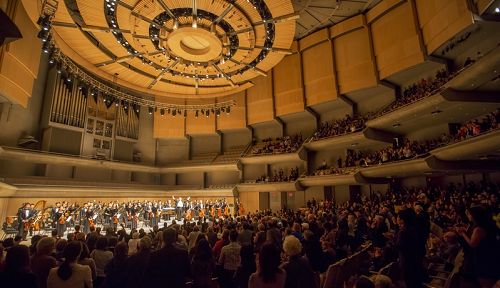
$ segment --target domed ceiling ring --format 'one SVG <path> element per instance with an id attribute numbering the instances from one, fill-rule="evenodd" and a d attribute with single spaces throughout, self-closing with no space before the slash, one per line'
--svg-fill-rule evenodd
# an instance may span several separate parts
<path id="1" fill-rule="evenodd" d="M 238 87 L 246 84 L 259 75 L 267 75 L 267 71 L 280 62 L 284 55 L 289 54 L 294 35 L 296 15 L 290 0 L 102 0 L 104 13 L 98 11 L 99 7 L 91 6 L 88 0 L 63 0 L 64 5 L 74 22 L 81 30 L 90 34 L 97 34 L 94 23 L 106 23 L 106 27 L 96 28 L 109 31 L 121 48 L 101 43 L 97 46 L 112 59 L 91 63 L 112 76 L 118 68 L 123 72 L 126 67 L 127 73 L 118 73 L 122 81 L 133 75 L 145 80 L 138 83 L 132 80 L 143 92 L 145 87 L 151 95 L 168 93 L 175 97 L 194 95 L 227 95 Z M 64 42 L 66 32 L 56 26 L 54 30 Z M 68 45 L 85 59 L 85 52 L 76 47 Z M 98 20 L 99 15 L 104 15 L 104 19 Z M 85 29 L 93 26 L 93 30 Z"/>

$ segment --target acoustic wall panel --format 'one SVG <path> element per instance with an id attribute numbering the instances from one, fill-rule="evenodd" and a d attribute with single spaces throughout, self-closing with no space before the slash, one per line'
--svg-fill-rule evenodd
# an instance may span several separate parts
<path id="1" fill-rule="evenodd" d="M 377 79 L 375 73 L 375 64 L 372 58 L 370 38 L 368 29 L 363 24 L 363 14 L 340 23 L 346 22 L 343 26 L 350 30 L 344 31 L 340 30 L 340 25 L 332 26 L 338 28 L 336 29 L 331 29 L 331 34 L 339 36 L 334 38 L 334 46 L 336 70 L 339 88 L 341 94 L 372 87 L 377 85 Z M 346 25 L 351 23 L 353 25 Z"/>
<path id="2" fill-rule="evenodd" d="M 215 126 L 216 116 L 211 110 L 208 116 L 199 114 L 197 118 L 195 112 L 189 111 L 186 118 L 186 134 L 211 134 L 215 133 Z M 203 103 L 205 104 L 208 102 L 214 103 L 214 100 L 209 100 L 201 102 L 193 100 L 186 103 L 189 105 L 195 105 Z M 177 116 L 183 119 L 185 118 L 182 116 Z"/>
<path id="3" fill-rule="evenodd" d="M 299 52 L 285 57 L 273 70 L 275 105 L 276 115 L 279 116 L 304 111 L 304 90 L 302 86 L 301 59 Z"/>
<path id="4" fill-rule="evenodd" d="M 38 75 L 41 53 L 41 44 L 37 37 L 38 30 L 28 16 L 22 6 L 21 1 L 7 1 L 6 6 L 6 13 L 18 27 L 23 37 L 13 42 L 8 44 L 4 47 L 0 47 L 0 64 L 0 93 L 8 98 L 12 103 L 20 105 L 26 109 L 30 96 L 31 98 L 34 83 Z"/>
<path id="5" fill-rule="evenodd" d="M 416 0 L 416 4 L 419 22 L 428 54 L 430 54 L 451 38 L 473 23 L 473 16 L 467 5 L 467 0 Z"/>
<path id="6" fill-rule="evenodd" d="M 247 114 L 248 126 L 256 123 L 270 121 L 274 119 L 273 98 L 273 84 L 272 73 L 268 73 L 267 77 L 262 76 L 254 79 L 253 81 L 255 85 L 247 90 Z"/>
<path id="7" fill-rule="evenodd" d="M 234 100 L 236 104 L 235 106 L 231 107 L 231 110 L 229 114 L 225 113 L 221 113 L 221 117 L 217 117 L 217 130 L 228 130 L 241 129 L 246 127 L 246 119 L 245 96 L 245 91 L 232 95 L 230 98 Z"/>
<path id="8" fill-rule="evenodd" d="M 302 52 L 302 58 L 305 92 L 307 104 L 309 106 L 337 99 L 338 93 L 336 84 L 332 46 L 331 41 L 326 41 L 309 48 Z"/>
<path id="9" fill-rule="evenodd" d="M 405 2 L 399 5 L 390 6 L 390 10 L 386 11 L 379 18 L 372 19 L 371 26 L 375 56 L 380 79 L 384 79 L 396 73 L 416 65 L 424 61 L 424 55 L 415 23 L 416 19 L 410 2 Z M 383 4 L 386 0 L 379 4 Z"/>
<path id="10" fill-rule="evenodd" d="M 170 114 L 166 113 L 162 116 L 159 109 L 154 114 L 154 138 L 177 138 L 185 136 L 185 121 L 184 117 L 180 116 L 175 117 Z"/>

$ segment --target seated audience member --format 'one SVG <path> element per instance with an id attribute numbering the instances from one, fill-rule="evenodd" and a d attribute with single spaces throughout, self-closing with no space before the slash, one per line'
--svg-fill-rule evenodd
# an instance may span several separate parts
<path id="1" fill-rule="evenodd" d="M 60 287 L 63 288 L 67 287 L 84 288 L 92 288 L 93 286 L 91 270 L 87 265 L 81 265 L 77 263 L 82 249 L 82 244 L 78 241 L 72 241 L 64 248 L 64 262 L 59 267 L 51 269 L 47 280 L 47 288 L 56 288 Z"/>
<path id="2" fill-rule="evenodd" d="M 17 245 L 9 248 L 6 255 L 5 259 L 5 263 L 4 270 L 0 274 L 0 283 L 2 287 L 7 287 L 26 288 L 37 287 L 37 279 L 35 274 L 31 273 L 30 268 L 29 247 L 22 245 Z"/>
<path id="3" fill-rule="evenodd" d="M 191 262 L 191 272 L 193 280 L 193 288 L 212 288 L 212 276 L 215 270 L 215 261 L 213 257 L 211 249 L 208 242 L 205 238 L 200 238 L 202 239 L 197 242 L 195 254 Z"/>
<path id="4" fill-rule="evenodd" d="M 146 270 L 146 287 L 162 287 L 168 283 L 168 287 L 181 288 L 185 286 L 186 279 L 190 274 L 190 264 L 187 250 L 177 248 L 175 244 L 177 240 L 177 231 L 172 228 L 168 228 L 163 231 L 163 236 L 164 246 L 160 249 L 152 253 Z"/>
<path id="5" fill-rule="evenodd" d="M 104 283 L 104 287 L 111 288 L 123 288 L 126 284 L 126 274 L 127 270 L 126 268 L 126 264 L 128 249 L 127 243 L 123 242 L 119 242 L 115 247 L 113 257 L 108 263 L 105 267 L 106 278 Z"/>
<path id="6" fill-rule="evenodd" d="M 274 244 L 268 243 L 263 245 L 258 255 L 258 267 L 257 271 L 250 276 L 249 281 L 248 288 L 281 288 L 285 287 L 286 276 L 286 272 L 279 268 L 280 262 L 280 252 Z"/>
<path id="7" fill-rule="evenodd" d="M 286 236 L 283 245 L 283 249 L 285 253 L 289 258 L 281 267 L 286 272 L 287 278 L 286 276 L 285 288 L 317 287 L 319 283 L 316 283 L 314 273 L 311 267 L 308 262 L 305 258 L 301 257 L 302 250 L 302 246 L 299 240 L 295 236 L 289 235 L 291 236 Z"/>
<path id="8" fill-rule="evenodd" d="M 54 238 L 48 237 L 44 237 L 38 241 L 36 247 L 36 251 L 31 260 L 31 268 L 32 272 L 36 275 L 39 288 L 47 287 L 47 280 L 49 273 L 51 269 L 57 266 L 57 262 L 55 258 L 51 256 L 51 254 L 55 247 L 55 242 Z"/>

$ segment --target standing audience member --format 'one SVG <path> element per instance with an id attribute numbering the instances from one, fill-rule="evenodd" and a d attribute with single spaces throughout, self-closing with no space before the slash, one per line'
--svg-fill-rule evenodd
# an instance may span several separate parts
<path id="1" fill-rule="evenodd" d="M 53 251 L 55 247 L 55 242 L 54 238 L 48 237 L 44 237 L 38 241 L 36 247 L 36 251 L 31 260 L 31 271 L 36 275 L 38 283 L 38 287 L 41 288 L 47 287 L 47 280 L 49 273 L 51 269 L 57 266 L 57 262 L 55 258 L 50 255 Z"/>
<path id="2" fill-rule="evenodd" d="M 91 252 L 90 257 L 94 260 L 96 267 L 96 277 L 94 285 L 96 287 L 100 287 L 103 282 L 104 282 L 106 275 L 104 270 L 109 261 L 113 258 L 113 253 L 107 249 L 108 241 L 106 237 L 100 236 L 96 242 L 96 249 Z"/>
<path id="3" fill-rule="evenodd" d="M 146 272 L 146 287 L 162 287 L 166 285 L 176 288 L 183 288 L 185 285 L 186 279 L 190 274 L 189 259 L 187 250 L 177 248 L 175 244 L 177 240 L 177 231 L 172 228 L 168 228 L 163 231 L 163 236 L 164 246 L 160 249 L 152 253 Z"/>
<path id="4" fill-rule="evenodd" d="M 236 286 L 239 288 L 247 288 L 250 276 L 256 271 L 256 266 L 254 250 L 253 246 L 243 246 L 240 251 L 241 263 L 236 272 L 235 277 Z"/>
<path id="5" fill-rule="evenodd" d="M 127 259 L 126 277 L 127 279 L 125 287 L 135 288 L 140 287 L 144 284 L 145 281 L 144 276 L 146 272 L 146 268 L 150 258 L 151 254 L 151 239 L 148 235 L 140 239 L 138 251 Z"/>
<path id="6" fill-rule="evenodd" d="M 223 267 L 222 275 L 220 275 L 220 284 L 222 288 L 230 288 L 234 287 L 234 282 L 233 278 L 236 271 L 239 266 L 241 261 L 240 256 L 240 252 L 241 246 L 237 243 L 238 233 L 235 229 L 230 231 L 229 236 L 230 243 L 222 248 L 221 254 L 218 263 Z"/>
<path id="7" fill-rule="evenodd" d="M 91 257 L 90 259 L 90 254 L 89 250 L 87 246 L 83 241 L 82 243 L 82 251 L 79 258 L 78 263 L 78 264 L 85 265 L 89 266 L 91 270 L 92 274 L 92 279 L 95 280 L 96 278 L 96 266 L 95 262 Z"/>
<path id="8" fill-rule="evenodd" d="M 130 256 L 136 253 L 137 251 L 140 239 L 139 238 L 139 234 L 138 232 L 134 232 L 132 235 L 132 240 L 131 238 L 128 242 L 128 255 Z"/>
<path id="9" fill-rule="evenodd" d="M 215 261 L 212 254 L 212 251 L 207 240 L 203 238 L 198 241 L 194 256 L 191 262 L 191 269 L 193 281 L 193 288 L 212 288 L 212 276 L 214 272 L 215 268 Z"/>
<path id="10" fill-rule="evenodd" d="M 258 255 L 258 270 L 250 276 L 248 287 L 251 288 L 284 288 L 286 279 L 286 272 L 279 268 L 280 262 L 280 252 L 275 245 L 270 243 L 265 243 L 262 247 Z"/>
<path id="11" fill-rule="evenodd" d="M 473 274 L 480 287 L 493 287 L 496 281 L 500 279 L 500 270 L 497 264 L 500 257 L 500 244 L 496 237 L 497 228 L 494 223 L 491 216 L 486 209 L 480 206 L 473 206 L 466 211 L 467 216 L 472 225 L 472 232 L 470 236 L 466 233 L 464 229 L 459 229 L 459 233 L 465 243 L 464 244 L 468 250 L 464 257 L 464 261 L 469 262 L 472 266 Z"/>
<path id="12" fill-rule="evenodd" d="M 30 272 L 30 268 L 29 247 L 22 245 L 17 245 L 9 248 L 5 259 L 5 263 L 4 270 L 0 274 L 0 284 L 4 287 L 29 288 L 33 287 L 37 287 L 37 280 L 36 275 Z"/>
<path id="13" fill-rule="evenodd" d="M 401 210 L 398 215 L 397 221 L 400 228 L 399 232 L 397 236 L 396 244 L 399 254 L 399 262 L 403 275 L 403 279 L 407 287 L 407 288 L 418 287 L 422 287 L 421 270 L 422 264 L 420 256 L 420 251 L 415 247 L 419 247 L 419 239 L 417 236 L 415 226 L 415 214 L 414 210 L 407 208 L 408 209 Z"/>
<path id="14" fill-rule="evenodd" d="M 105 267 L 106 278 L 104 283 L 105 283 L 104 287 L 109 288 L 123 288 L 126 284 L 126 264 L 128 249 L 128 245 L 124 242 L 120 242 L 115 246 L 113 259 L 110 261 L 108 263 Z"/>
<path id="15" fill-rule="evenodd" d="M 307 260 L 301 257 L 302 250 L 302 246 L 299 240 L 294 236 L 291 235 L 284 238 L 283 249 L 285 253 L 289 258 L 288 262 L 284 263 L 281 268 L 286 272 L 287 278 L 286 276 L 285 288 L 318 287 L 318 284 L 315 279 L 314 273 L 312 269 Z"/>
<path id="16" fill-rule="evenodd" d="M 72 241 L 65 247 L 63 255 L 64 255 L 64 262 L 59 267 L 51 269 L 48 277 L 47 284 L 47 288 L 64 288 L 68 287 L 75 288 L 92 288 L 93 286 L 91 275 L 91 270 L 88 266 L 77 264 L 82 248 L 81 242 L 77 241 Z"/>

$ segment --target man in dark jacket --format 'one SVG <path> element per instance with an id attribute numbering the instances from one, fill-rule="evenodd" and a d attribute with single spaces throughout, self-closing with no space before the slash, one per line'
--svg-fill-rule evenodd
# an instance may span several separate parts
<path id="1" fill-rule="evenodd" d="M 138 251 L 127 259 L 127 283 L 126 287 L 134 288 L 143 287 L 145 280 L 146 268 L 150 260 L 151 252 L 151 240 L 148 235 L 140 239 Z"/>
<path id="2" fill-rule="evenodd" d="M 147 283 L 144 287 L 165 287 L 166 284 L 169 287 L 176 287 L 181 288 L 185 287 L 186 279 L 190 273 L 189 269 L 190 265 L 187 251 L 182 249 L 176 248 L 175 244 L 177 240 L 177 231 L 172 228 L 168 228 L 163 231 L 164 247 L 157 251 L 152 253 L 146 270 L 146 275 L 145 279 Z"/>

